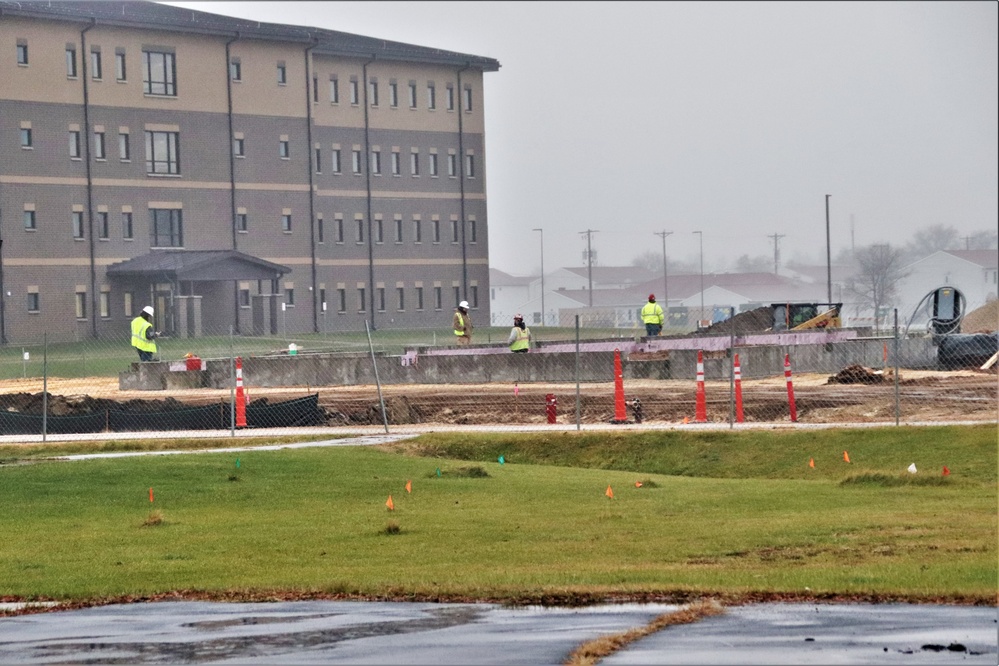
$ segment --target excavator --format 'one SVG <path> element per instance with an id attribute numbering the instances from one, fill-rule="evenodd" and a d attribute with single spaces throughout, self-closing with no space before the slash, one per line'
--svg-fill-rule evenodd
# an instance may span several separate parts
<path id="1" fill-rule="evenodd" d="M 840 313 L 843 303 L 776 303 L 771 305 L 773 312 L 773 331 L 794 331 L 816 329 L 837 329 L 842 327 Z"/>

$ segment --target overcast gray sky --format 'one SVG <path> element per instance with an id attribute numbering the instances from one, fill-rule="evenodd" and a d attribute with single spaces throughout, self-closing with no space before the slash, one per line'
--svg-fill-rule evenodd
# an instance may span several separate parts
<path id="1" fill-rule="evenodd" d="M 544 229 L 545 268 L 583 265 L 584 230 L 593 229 L 592 243 L 600 265 L 627 265 L 639 253 L 663 248 L 656 231 L 673 231 L 666 244 L 670 260 L 698 260 L 698 230 L 703 232 L 705 270 L 725 267 L 741 254 L 773 256 L 772 234 L 781 234 L 782 259 L 806 258 L 825 263 L 825 194 L 830 194 L 832 251 L 851 246 L 851 226 L 857 247 L 876 242 L 904 243 L 912 231 L 933 224 L 953 225 L 962 235 L 996 227 L 999 218 L 998 3 L 978 2 L 337 2 L 169 2 L 205 11 L 279 23 L 314 26 L 496 58 L 502 69 L 485 75 L 486 147 L 490 256 L 492 266 L 523 276 L 540 265 L 539 227 Z"/>

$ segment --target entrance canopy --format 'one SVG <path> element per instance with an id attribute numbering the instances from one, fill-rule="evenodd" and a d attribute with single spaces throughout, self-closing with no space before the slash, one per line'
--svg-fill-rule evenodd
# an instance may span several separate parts
<path id="1" fill-rule="evenodd" d="M 146 254 L 109 266 L 106 271 L 107 277 L 128 279 L 143 278 L 151 281 L 188 282 L 251 280 L 273 280 L 292 271 L 289 267 L 274 263 L 234 250 L 155 250 Z"/>

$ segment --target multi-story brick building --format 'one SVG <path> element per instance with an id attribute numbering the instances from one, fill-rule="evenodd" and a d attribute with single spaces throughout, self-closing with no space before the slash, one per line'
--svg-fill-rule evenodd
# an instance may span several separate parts
<path id="1" fill-rule="evenodd" d="M 0 336 L 6 342 L 123 334 L 144 304 L 156 307 L 156 327 L 179 336 L 229 332 L 262 334 L 363 329 L 366 320 L 375 328 L 449 326 L 451 309 L 465 299 L 488 321 L 488 261 L 482 75 L 500 68 L 493 59 L 314 28 L 260 23 L 146 2 L 1 2 L 0 6 Z"/>

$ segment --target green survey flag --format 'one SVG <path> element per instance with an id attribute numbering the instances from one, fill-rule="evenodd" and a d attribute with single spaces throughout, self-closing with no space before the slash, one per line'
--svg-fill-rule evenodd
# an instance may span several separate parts
<path id="1" fill-rule="evenodd" d="M 503 455 L 500 455 L 498 459 L 499 464 L 503 465 L 505 463 L 505 459 Z"/>
<path id="2" fill-rule="evenodd" d="M 237 469 L 240 468 L 240 460 L 238 457 L 235 464 L 235 466 Z"/>
<path id="3" fill-rule="evenodd" d="M 442 476 L 440 468 L 438 467 L 436 470 L 436 475 L 437 477 L 441 477 Z"/>

